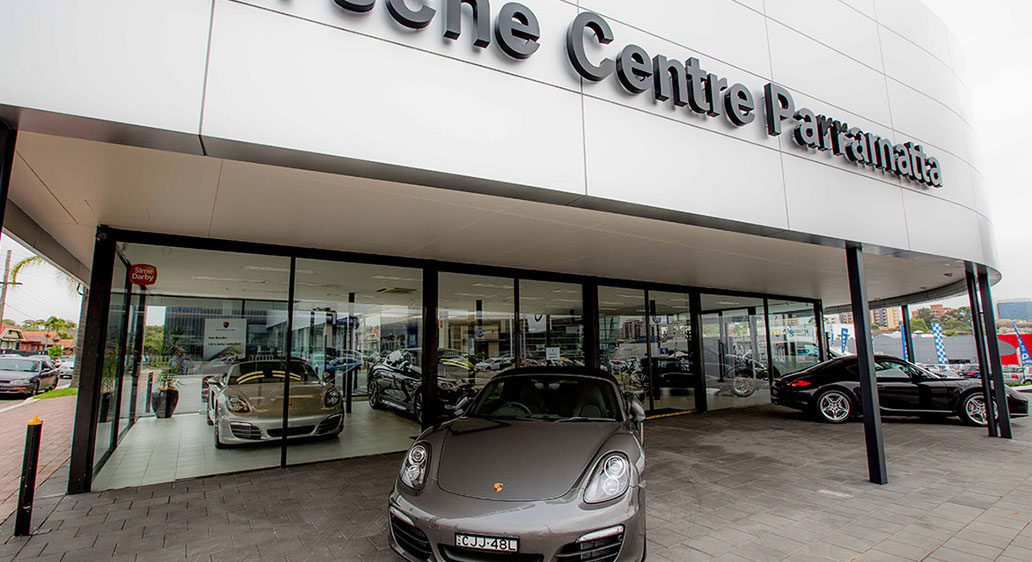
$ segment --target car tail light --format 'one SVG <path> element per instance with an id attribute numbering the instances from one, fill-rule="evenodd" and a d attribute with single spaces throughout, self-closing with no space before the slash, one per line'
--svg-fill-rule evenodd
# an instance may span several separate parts
<path id="1" fill-rule="evenodd" d="M 788 383 L 788 386 L 798 388 L 810 386 L 813 384 L 811 382 L 803 380 L 796 380 Z"/>

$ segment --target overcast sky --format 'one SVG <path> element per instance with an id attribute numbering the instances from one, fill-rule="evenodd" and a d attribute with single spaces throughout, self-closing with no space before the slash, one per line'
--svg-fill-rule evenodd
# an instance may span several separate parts
<path id="1" fill-rule="evenodd" d="M 1032 17 L 1032 0 L 924 0 L 951 28 L 964 48 L 966 57 L 967 83 L 972 91 L 973 105 L 971 119 L 979 141 L 980 154 L 975 163 L 986 178 L 1003 281 L 994 288 L 995 298 L 1032 297 L 1032 199 L 1027 160 L 1032 154 L 1032 137 L 1026 128 L 1032 121 L 1032 106 L 1024 96 L 1032 90 L 1032 63 L 1027 59 L 1032 52 L 1032 33 L 1028 30 Z M 19 278 L 24 284 L 10 289 L 5 317 L 17 321 L 54 315 L 73 320 L 79 318 L 79 298 L 55 268 L 45 265 L 28 270 Z M 32 254 L 5 235 L 0 243 L 0 261 L 8 249 L 14 250 L 14 261 Z M 967 305 L 965 296 L 944 301 L 950 306 Z"/>
<path id="2" fill-rule="evenodd" d="M 1032 297 L 1032 248 L 1031 242 L 1032 196 L 1028 169 L 1032 139 L 1026 127 L 1032 118 L 1032 105 L 1024 98 L 1032 88 L 1032 64 L 1028 58 L 1032 50 L 1032 34 L 1028 25 L 1032 18 L 1032 3 L 1027 0 L 924 0 L 929 7 L 938 13 L 958 38 L 965 51 L 967 72 L 966 81 L 973 94 L 972 123 L 977 135 L 979 154 L 975 163 L 985 177 L 989 194 L 1002 280 L 993 290 L 995 299 Z"/>

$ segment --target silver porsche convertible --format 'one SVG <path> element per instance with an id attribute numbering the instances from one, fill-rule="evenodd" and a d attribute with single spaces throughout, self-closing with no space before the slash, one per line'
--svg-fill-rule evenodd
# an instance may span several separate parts
<path id="1" fill-rule="evenodd" d="M 244 360 L 232 364 L 225 373 L 209 382 L 208 421 L 214 428 L 214 441 L 216 449 L 232 445 L 282 439 L 283 433 L 283 409 L 285 360 Z M 334 385 L 322 379 L 307 361 L 293 358 L 290 362 L 290 386 L 287 437 L 292 438 L 336 436 L 341 432 L 344 414 L 342 395 Z"/>
<path id="2" fill-rule="evenodd" d="M 470 403 L 460 405 L 460 417 L 424 431 L 406 454 L 388 504 L 391 548 L 411 562 L 441 561 L 446 562 L 639 562 L 645 556 L 645 461 L 639 433 L 645 410 L 634 396 L 621 394 L 614 378 L 605 372 L 588 368 L 539 367 L 510 370 L 493 378 Z"/>

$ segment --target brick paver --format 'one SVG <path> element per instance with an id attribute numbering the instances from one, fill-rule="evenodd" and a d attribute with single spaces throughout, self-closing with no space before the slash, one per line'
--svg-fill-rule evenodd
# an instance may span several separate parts
<path id="1" fill-rule="evenodd" d="M 649 561 L 666 562 L 701 560 L 767 561 L 884 560 L 997 560 L 1008 562 L 1032 560 L 1032 425 L 1023 419 L 1015 423 L 1015 440 L 987 439 L 984 431 L 954 423 L 929 423 L 916 420 L 885 421 L 890 484 L 882 486 L 868 484 L 861 423 L 834 426 L 810 422 L 785 409 L 762 407 L 658 420 L 646 425 Z M 49 499 L 40 513 L 40 533 L 28 539 L 11 539 L 0 547 L 0 560 L 158 562 L 169 560 L 208 561 L 321 561 L 400 562 L 387 547 L 385 503 L 402 455 L 394 454 L 280 469 L 274 469 Z M 0 531 L 10 535 L 10 519 Z"/>
<path id="2" fill-rule="evenodd" d="M 68 461 L 70 452 L 76 396 L 67 396 L 40 400 L 0 413 L 0 522 L 11 515 L 16 506 L 21 474 L 26 433 L 26 423 L 35 416 L 44 421 L 39 456 L 39 465 L 37 473 L 37 483 L 42 483 Z"/>

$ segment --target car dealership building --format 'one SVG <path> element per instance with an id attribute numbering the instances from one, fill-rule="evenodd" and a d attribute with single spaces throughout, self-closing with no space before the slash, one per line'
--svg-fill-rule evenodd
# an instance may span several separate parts
<path id="1" fill-rule="evenodd" d="M 4 230 L 90 286 L 69 489 L 72 493 L 227 472 L 405 450 L 420 427 L 453 408 L 456 392 L 479 388 L 497 366 L 583 364 L 604 367 L 656 415 L 769 403 L 768 381 L 827 357 L 823 310 L 854 310 L 859 334 L 868 333 L 866 306 L 897 306 L 966 292 L 991 304 L 988 285 L 999 280 L 984 178 L 978 169 L 962 55 L 953 34 L 920 0 L 521 0 L 178 0 L 113 0 L 99 3 L 16 0 L 3 8 L 7 31 L 0 36 Z M 288 385 L 251 410 L 283 422 L 276 430 L 234 422 L 232 436 L 257 445 L 216 450 L 209 405 L 229 364 L 244 357 L 301 357 L 340 394 L 344 415 L 312 423 Z M 877 410 L 866 415 L 872 481 L 885 479 Z M 991 305 L 984 304 L 987 351 L 999 362 Z M 179 400 L 168 414 L 170 378 Z M 671 368 L 685 375 L 659 383 Z"/>

